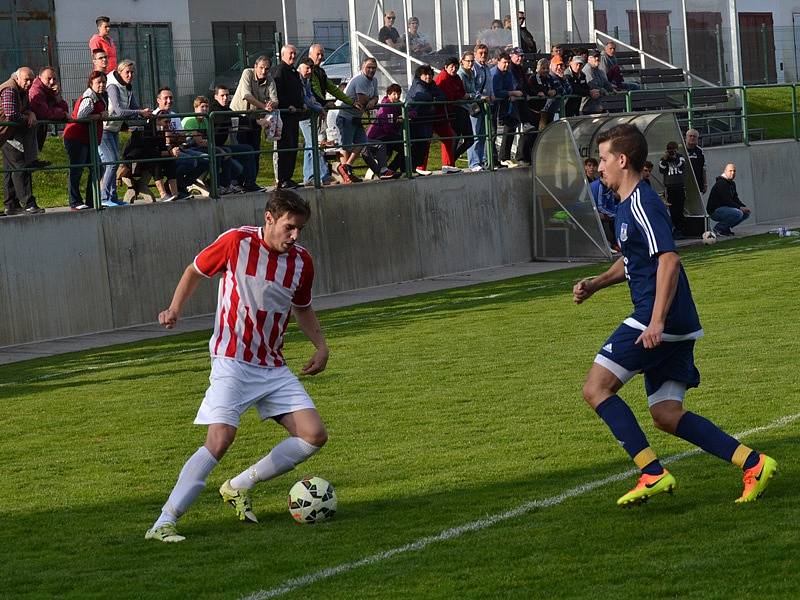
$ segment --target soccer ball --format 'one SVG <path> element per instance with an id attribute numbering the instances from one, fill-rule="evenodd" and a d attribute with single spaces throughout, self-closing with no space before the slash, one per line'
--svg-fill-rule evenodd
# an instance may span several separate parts
<path id="1" fill-rule="evenodd" d="M 336 514 L 337 500 L 334 487 L 326 480 L 316 476 L 307 476 L 293 485 L 289 492 L 288 501 L 289 512 L 297 523 L 314 523 L 332 518 Z"/>
<path id="2" fill-rule="evenodd" d="M 702 235 L 702 240 L 704 244 L 709 245 L 713 245 L 717 240 L 717 235 L 712 231 L 705 231 Z"/>

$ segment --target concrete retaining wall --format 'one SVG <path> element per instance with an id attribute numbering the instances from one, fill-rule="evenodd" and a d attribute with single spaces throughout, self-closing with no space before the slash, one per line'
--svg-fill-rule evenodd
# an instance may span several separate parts
<path id="1" fill-rule="evenodd" d="M 216 200 L 201 200 L 163 205 L 143 205 L 86 213 L 61 212 L 29 217 L 5 218 L 0 225 L 0 300 L 6 312 L 0 330 L 0 347 L 126 327 L 155 321 L 158 312 L 167 306 L 180 275 L 199 250 L 225 230 L 244 224 L 262 224 L 265 194 L 252 194 Z M 315 256 L 317 271 L 314 292 L 319 295 L 532 260 L 532 174 L 530 169 L 505 170 L 372 183 L 299 192 L 311 201 L 314 213 L 300 240 Z M 709 177 L 713 180 L 728 162 L 737 163 L 737 185 L 741 199 L 753 209 L 755 221 L 760 223 L 800 216 L 800 143 L 791 141 L 711 148 L 706 151 Z M 203 285 L 185 308 L 185 316 L 213 313 L 215 308 L 216 284 Z"/>
<path id="2" fill-rule="evenodd" d="M 162 205 L 142 205 L 87 213 L 55 212 L 33 217 L 8 218 L 0 222 L 0 299 L 7 312 L 0 330 L 0 347 L 114 329 L 155 321 L 158 312 L 167 306 L 179 277 L 196 253 L 223 231 L 244 224 L 262 224 L 265 194 L 250 194 L 217 201 L 207 199 Z M 300 240 L 313 253 L 317 266 L 314 294 L 319 295 L 530 260 L 532 250 L 531 170 L 517 169 L 423 178 L 300 191 L 312 203 L 313 215 Z M 185 308 L 185 317 L 215 311 L 216 282 L 202 286 Z"/>
<path id="3" fill-rule="evenodd" d="M 736 186 L 740 199 L 752 209 L 752 219 L 757 223 L 767 223 L 800 216 L 800 168 L 800 143 L 793 141 L 766 141 L 753 143 L 749 146 L 735 145 L 710 148 L 705 150 L 710 189 L 718 175 L 722 173 L 726 164 L 733 163 L 737 166 Z M 707 201 L 708 193 L 703 197 Z"/>

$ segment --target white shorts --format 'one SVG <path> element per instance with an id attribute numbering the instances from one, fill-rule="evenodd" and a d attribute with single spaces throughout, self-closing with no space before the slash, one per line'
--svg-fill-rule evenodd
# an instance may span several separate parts
<path id="1" fill-rule="evenodd" d="M 259 367 L 231 359 L 213 357 L 210 377 L 210 384 L 194 421 L 195 424 L 206 425 L 220 423 L 238 427 L 241 415 L 255 405 L 262 420 L 272 417 L 305 409 L 315 409 L 315 405 L 298 379 L 287 367 Z"/>

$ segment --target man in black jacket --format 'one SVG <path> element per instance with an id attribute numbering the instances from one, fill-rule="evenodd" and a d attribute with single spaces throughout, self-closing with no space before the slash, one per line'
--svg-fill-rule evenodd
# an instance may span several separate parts
<path id="1" fill-rule="evenodd" d="M 732 228 L 748 218 L 752 211 L 740 201 L 734 181 L 736 173 L 736 165 L 731 163 L 726 165 L 723 174 L 717 177 L 709 195 L 707 206 L 707 212 L 711 219 L 717 222 L 713 229 L 717 235 L 728 236 L 734 235 Z"/>
<path id="2" fill-rule="evenodd" d="M 302 119 L 304 108 L 302 81 L 294 66 L 296 55 L 296 48 L 291 45 L 286 45 L 281 48 L 281 60 L 275 71 L 274 77 L 283 127 L 281 136 L 276 145 L 277 150 L 284 150 L 273 155 L 276 175 L 276 189 L 292 189 L 300 186 L 292 180 L 297 158 L 299 138 L 299 123 Z"/>
<path id="3" fill-rule="evenodd" d="M 581 105 L 585 104 L 590 100 L 597 100 L 600 96 L 600 91 L 595 89 L 591 89 L 583 69 L 586 64 L 586 60 L 580 55 L 575 55 L 571 59 L 568 65 L 565 75 L 571 86 L 573 96 L 581 96 L 578 98 L 571 98 L 567 100 L 565 110 L 567 117 L 576 116 L 579 114 Z"/>

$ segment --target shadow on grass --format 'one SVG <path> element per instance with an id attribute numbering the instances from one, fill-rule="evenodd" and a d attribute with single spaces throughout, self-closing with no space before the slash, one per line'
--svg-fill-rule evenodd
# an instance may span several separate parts
<path id="1" fill-rule="evenodd" d="M 145 541 L 142 536 L 157 514 L 170 486 L 162 473 L 158 485 L 164 485 L 164 494 L 136 493 L 129 487 L 116 493 L 113 485 L 102 491 L 103 501 L 52 509 L 45 506 L 5 508 L 0 520 L 7 553 L 0 569 L 3 591 L 8 597 L 125 598 L 232 598 L 322 569 L 354 561 L 520 506 L 523 502 L 557 496 L 567 490 L 620 472 L 631 466 L 625 460 L 599 461 L 591 467 L 559 469 L 478 487 L 465 484 L 418 493 L 405 493 L 401 487 L 383 498 L 362 502 L 348 501 L 346 486 L 339 489 L 339 512 L 333 521 L 313 526 L 294 526 L 282 504 L 283 491 L 290 484 L 291 476 L 258 487 L 254 496 L 259 525 L 240 524 L 215 495 L 225 465 L 213 473 L 207 489 L 180 525 L 188 541 L 175 545 Z M 613 499 L 634 481 L 634 476 L 574 496 L 558 506 L 537 509 L 487 528 L 488 534 L 464 532 L 458 556 L 470 561 L 472 552 L 489 564 L 504 536 L 523 537 L 531 552 L 546 544 L 570 552 L 558 545 L 561 537 L 581 537 L 593 544 L 627 547 L 638 535 L 650 540 L 675 534 L 668 530 L 713 532 L 731 518 L 742 531 L 763 528 L 768 509 L 771 523 L 793 522 L 797 512 L 792 484 L 777 479 L 762 502 L 744 508 L 732 505 L 731 468 L 708 456 L 672 466 L 680 481 L 689 483 L 670 499 L 660 498 L 634 511 L 616 509 Z M 797 436 L 772 436 L 763 448 L 779 458 L 791 456 L 800 440 Z M 748 553 L 758 554 L 771 543 L 764 535 L 748 542 Z M 433 545 L 425 561 L 427 569 L 441 559 Z M 794 464 L 786 464 L 786 478 L 798 475 Z M 697 540 L 695 544 L 713 544 L 713 540 Z M 441 564 L 438 569 L 448 570 L 455 565 Z"/>

